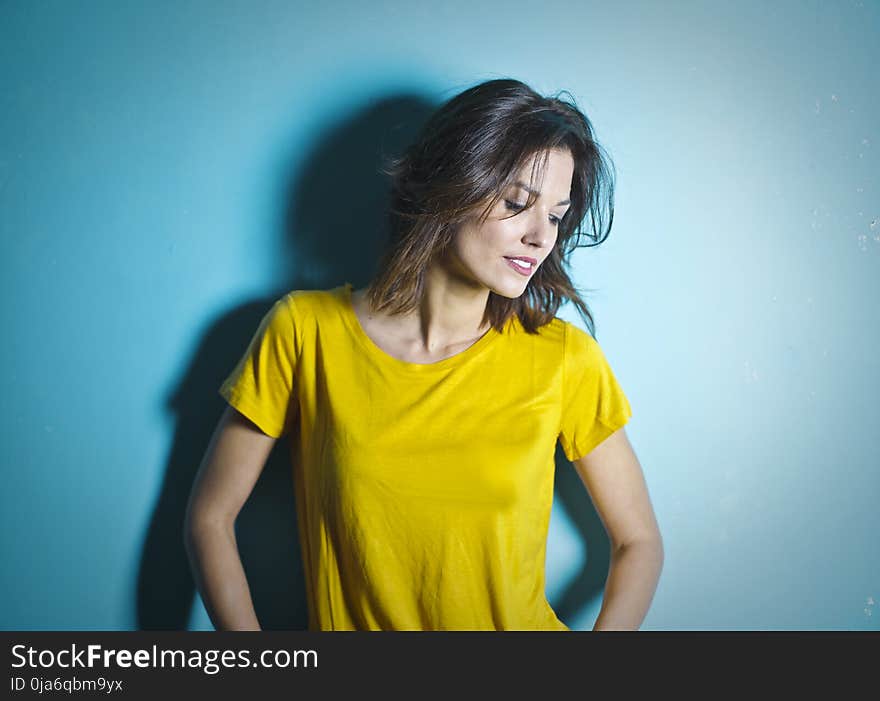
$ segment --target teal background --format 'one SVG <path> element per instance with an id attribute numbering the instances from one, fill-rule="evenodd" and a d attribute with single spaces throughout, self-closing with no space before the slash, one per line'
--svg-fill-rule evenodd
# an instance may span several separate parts
<path id="1" fill-rule="evenodd" d="M 618 171 L 614 227 L 604 246 L 575 253 L 576 279 L 596 316 L 598 338 L 634 408 L 627 431 L 643 466 L 666 546 L 665 567 L 643 630 L 748 629 L 880 629 L 880 492 L 877 396 L 880 389 L 880 5 L 876 2 L 485 2 L 327 2 L 17 2 L 0 4 L 0 238 L 2 245 L 2 545 L 0 627 L 7 629 L 211 628 L 194 588 L 181 546 L 180 521 L 192 478 L 224 404 L 216 392 L 272 301 L 288 289 L 366 282 L 380 242 L 384 185 L 374 173 L 378 148 L 400 143 L 432 106 L 476 82 L 497 77 L 520 78 L 546 94 L 567 88 L 590 118 Z M 259 614 L 266 628 L 304 626 L 285 447 L 277 447 L 239 521 L 239 542 Z M 570 627 L 590 629 L 598 613 L 607 569 L 608 539 L 570 464 L 560 461 L 548 548 L 547 596 Z M 570 306 L 559 315 L 580 323 Z"/>

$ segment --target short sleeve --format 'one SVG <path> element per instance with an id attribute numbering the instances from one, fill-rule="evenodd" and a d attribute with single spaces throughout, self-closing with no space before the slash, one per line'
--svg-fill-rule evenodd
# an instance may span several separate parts
<path id="1" fill-rule="evenodd" d="M 288 433 L 291 420 L 296 412 L 296 399 L 293 392 L 297 360 L 297 339 L 290 294 L 276 301 L 262 319 L 244 354 L 219 389 L 219 393 L 228 403 L 253 422 L 267 435 L 278 438 Z"/>
<path id="2" fill-rule="evenodd" d="M 632 416 L 630 404 L 615 376 L 599 344 L 591 335 L 569 322 L 565 322 L 563 370 L 562 405 L 559 439 L 567 458 L 571 461 L 577 460 L 590 452 L 609 436 L 624 425 Z"/>

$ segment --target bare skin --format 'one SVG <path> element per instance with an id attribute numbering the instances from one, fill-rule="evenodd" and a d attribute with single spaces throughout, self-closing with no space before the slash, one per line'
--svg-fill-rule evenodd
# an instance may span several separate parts
<path id="1" fill-rule="evenodd" d="M 255 611 L 235 538 L 234 524 L 238 514 L 253 489 L 276 440 L 260 431 L 255 425 L 233 408 L 228 406 L 216 427 L 194 482 L 187 510 L 184 529 L 184 543 L 191 565 L 196 585 L 216 630 L 261 630 Z"/>
<path id="2" fill-rule="evenodd" d="M 531 209 L 519 211 L 508 203 L 520 205 L 526 202 L 528 192 L 514 185 L 496 205 L 487 221 L 481 225 L 473 219 L 461 229 L 448 256 L 426 270 L 424 295 L 417 310 L 407 315 L 388 316 L 367 308 L 364 289 L 352 291 L 352 303 L 361 325 L 376 345 L 394 357 L 412 363 L 432 363 L 462 352 L 489 330 L 489 324 L 481 324 L 490 291 L 511 298 L 521 297 L 535 271 L 550 253 L 557 239 L 558 222 L 568 209 L 574 163 L 568 150 L 551 150 L 540 182 L 530 183 L 531 162 L 518 173 L 518 180 L 541 191 Z M 521 275 L 509 266 L 505 256 L 527 256 L 536 260 L 529 276 Z"/>
<path id="3" fill-rule="evenodd" d="M 426 352 L 417 338 L 408 338 L 403 334 L 403 330 L 395 318 L 381 315 L 368 308 L 365 289 L 352 290 L 352 305 L 363 330 L 378 347 L 391 356 L 407 362 L 419 364 L 431 364 L 460 353 L 478 340 L 489 329 L 488 325 L 478 331 L 478 336 L 437 348 L 433 353 Z"/>

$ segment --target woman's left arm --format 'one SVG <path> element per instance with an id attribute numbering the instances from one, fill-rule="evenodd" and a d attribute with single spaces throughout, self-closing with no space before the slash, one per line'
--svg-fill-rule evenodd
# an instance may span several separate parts
<path id="1" fill-rule="evenodd" d="M 650 500 L 641 466 L 623 428 L 619 428 L 589 453 L 575 461 L 573 465 L 587 490 L 610 539 L 612 550 L 609 572 L 602 605 L 593 630 L 638 630 L 646 615 L 654 595 L 664 560 L 663 542 Z"/>

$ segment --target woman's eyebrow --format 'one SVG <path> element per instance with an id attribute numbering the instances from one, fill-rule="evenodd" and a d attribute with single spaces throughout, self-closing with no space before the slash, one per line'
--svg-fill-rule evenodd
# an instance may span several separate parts
<path id="1" fill-rule="evenodd" d="M 517 181 L 513 184 L 520 187 L 528 192 L 532 194 L 540 195 L 540 192 L 531 188 L 527 185 L 521 181 Z M 566 199 L 556 203 L 555 207 L 556 206 L 566 205 L 570 204 L 570 199 Z"/>

